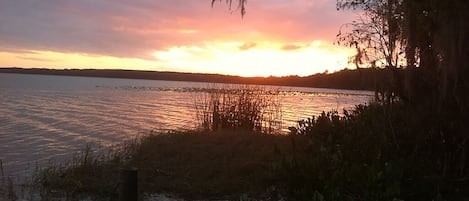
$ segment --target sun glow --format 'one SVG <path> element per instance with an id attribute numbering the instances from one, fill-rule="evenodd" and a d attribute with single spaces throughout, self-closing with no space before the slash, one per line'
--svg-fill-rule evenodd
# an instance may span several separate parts
<path id="1" fill-rule="evenodd" d="M 332 72 L 338 70 L 348 67 L 348 58 L 353 52 L 352 50 L 326 44 L 321 41 L 314 41 L 309 44 L 282 45 L 282 43 L 262 42 L 252 42 L 248 43 L 232 42 L 216 42 L 203 44 L 203 47 L 195 46 L 188 46 L 174 47 L 170 48 L 165 51 L 158 51 L 153 54 L 158 60 L 172 68 L 183 68 L 189 71 L 209 72 L 245 76 L 276 76 L 297 75 L 304 76 L 320 72 L 328 71 Z"/>
<path id="2" fill-rule="evenodd" d="M 175 46 L 164 50 L 156 51 L 151 55 L 155 58 L 151 59 L 123 58 L 73 53 L 66 53 L 46 51 L 30 51 L 18 53 L 6 52 L 0 52 L 2 66 L 16 66 L 20 64 L 24 67 L 76 68 L 126 69 L 206 73 L 213 73 L 246 76 L 276 76 L 297 75 L 304 76 L 326 71 L 332 72 L 348 66 L 347 59 L 352 54 L 352 50 L 332 45 L 322 41 L 313 41 L 309 43 L 302 43 L 262 42 L 211 41 L 198 46 Z"/>

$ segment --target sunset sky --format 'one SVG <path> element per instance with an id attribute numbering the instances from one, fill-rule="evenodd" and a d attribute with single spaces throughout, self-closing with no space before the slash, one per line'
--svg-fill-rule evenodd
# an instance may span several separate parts
<path id="1" fill-rule="evenodd" d="M 210 6 L 210 0 L 49 0 L 0 0 L 0 67 L 26 67 L 121 69 L 190 72 L 214 73 L 247 76 L 262 76 L 309 75 L 327 70 L 331 72 L 342 69 L 348 66 L 347 58 L 353 54 L 353 50 L 332 44 L 341 25 L 354 19 L 357 15 L 349 11 L 336 11 L 335 0 L 248 0 L 247 13 L 242 19 L 238 10 L 231 10 L 223 3 Z"/>

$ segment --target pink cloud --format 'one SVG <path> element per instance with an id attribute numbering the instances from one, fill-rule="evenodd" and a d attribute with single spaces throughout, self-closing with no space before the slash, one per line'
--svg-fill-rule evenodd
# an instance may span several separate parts
<path id="1" fill-rule="evenodd" d="M 13 50 L 43 50 L 63 52 L 74 52 L 87 54 L 149 59 L 153 59 L 152 52 L 176 46 L 203 45 L 205 41 L 218 40 L 244 41 L 249 40 L 278 40 L 287 42 L 308 42 L 319 39 L 333 41 L 340 25 L 351 20 L 352 13 L 346 12 L 337 12 L 335 8 L 335 0 L 279 0 L 275 1 L 267 0 L 250 1 L 247 8 L 247 13 L 243 19 L 238 12 L 230 12 L 227 6 L 223 4 L 217 4 L 211 9 L 210 1 L 166 0 L 103 0 L 99 1 L 91 0 L 71 1 L 49 0 L 24 0 L 20 1 L 0 1 L 0 48 Z M 239 49 L 246 50 L 254 47 L 256 43 L 246 43 Z M 198 30 L 191 34 L 183 34 L 179 30 Z"/>

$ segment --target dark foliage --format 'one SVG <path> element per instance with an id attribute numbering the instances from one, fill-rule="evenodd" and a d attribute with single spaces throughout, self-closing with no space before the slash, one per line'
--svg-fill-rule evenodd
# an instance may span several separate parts
<path id="1" fill-rule="evenodd" d="M 437 132 L 445 129 L 454 135 L 465 125 L 461 122 L 452 123 L 450 127 L 441 119 L 431 113 L 417 113 L 402 103 L 394 103 L 392 110 L 380 104 L 372 104 L 368 106 L 358 105 L 353 111 L 344 111 L 344 116 L 339 116 L 337 112 L 331 112 L 299 122 L 299 126 L 295 129 L 291 129 L 294 135 L 306 136 L 308 140 L 308 147 L 294 145 L 299 143 L 296 138 L 292 138 L 292 145 L 298 147 L 294 153 L 294 160 L 285 162 L 284 177 L 286 182 L 285 188 L 289 190 L 290 197 L 296 200 L 309 200 L 313 197 L 319 197 L 325 200 L 461 200 L 467 200 L 469 196 L 469 173 L 467 168 L 469 164 L 464 157 L 468 152 L 466 142 L 455 135 L 450 137 L 451 141 L 446 141 L 445 133 Z"/>

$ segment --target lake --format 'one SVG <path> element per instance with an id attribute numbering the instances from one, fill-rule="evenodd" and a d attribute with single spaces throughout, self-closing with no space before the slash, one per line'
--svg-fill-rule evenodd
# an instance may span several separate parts
<path id="1" fill-rule="evenodd" d="M 237 87 L 233 85 L 187 82 L 84 77 L 16 74 L 0 74 L 0 159 L 3 163 L 3 167 L 6 174 L 16 177 L 28 175 L 36 166 L 65 160 L 82 150 L 87 145 L 98 148 L 105 148 L 142 135 L 147 134 L 154 130 L 173 130 L 192 129 L 196 128 L 194 100 L 203 95 L 208 90 L 196 90 L 201 89 L 228 87 Z M 282 124 L 284 131 L 289 126 L 294 126 L 296 121 L 320 114 L 323 111 L 350 109 L 355 105 L 365 103 L 372 98 L 373 93 L 368 91 L 360 91 L 294 87 L 264 86 L 262 88 L 276 90 L 281 92 L 279 96 L 282 108 Z"/>

